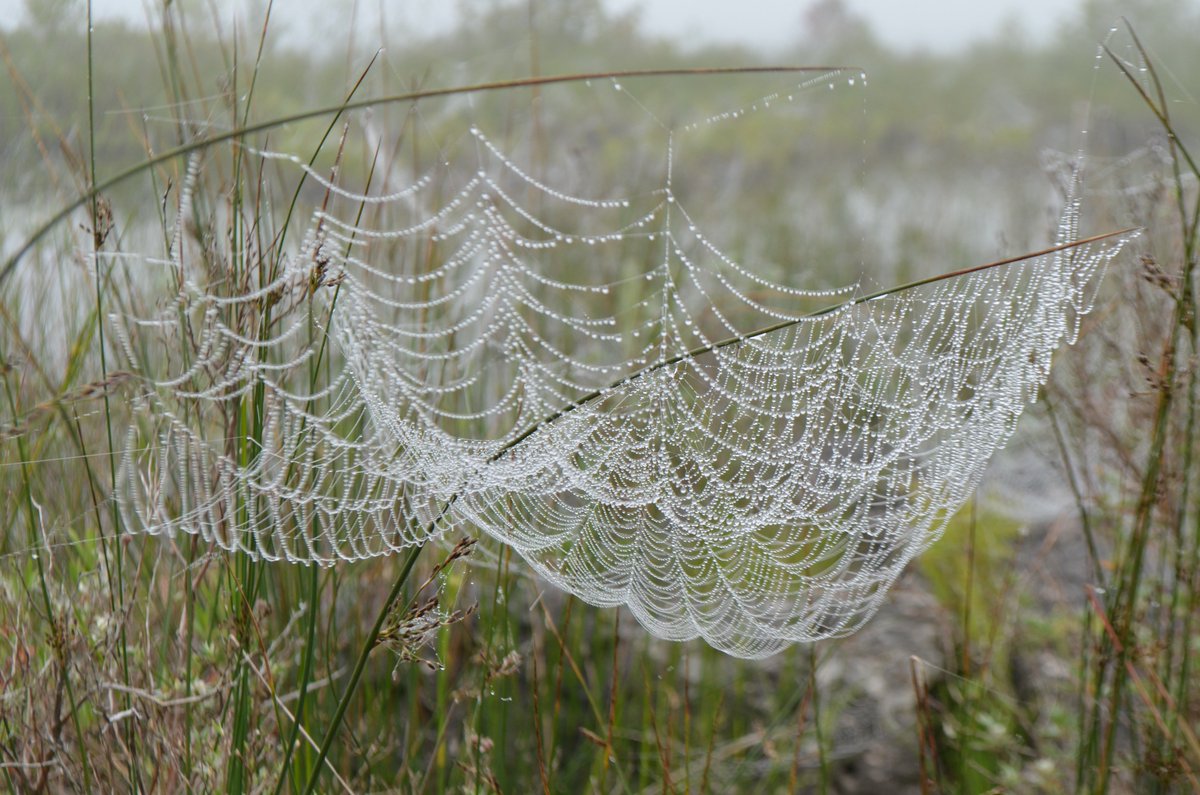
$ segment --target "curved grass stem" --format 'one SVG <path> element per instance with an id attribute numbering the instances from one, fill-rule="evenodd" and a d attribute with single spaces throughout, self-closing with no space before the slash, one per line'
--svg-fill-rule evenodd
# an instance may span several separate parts
<path id="1" fill-rule="evenodd" d="M 608 79 L 626 79 L 644 77 L 674 77 L 753 74 L 830 73 L 858 70 L 855 66 L 752 66 L 748 67 L 724 67 L 624 70 L 524 78 L 483 83 L 467 86 L 425 90 L 344 102 L 250 124 L 245 124 L 218 134 L 175 147 L 128 168 L 98 184 L 93 181 L 91 188 L 63 207 L 35 231 L 0 268 L 0 286 L 6 281 L 24 257 L 42 238 L 74 212 L 121 182 L 162 164 L 220 143 L 238 140 L 246 136 L 325 116 L 335 116 L 349 111 L 382 105 L 417 101 L 458 95 Z"/>
<path id="2" fill-rule="evenodd" d="M 741 335 L 724 339 L 651 364 L 606 386 L 588 393 L 528 428 L 494 454 L 490 460 L 497 461 L 522 442 L 547 425 L 594 401 L 610 391 L 666 367 L 801 324 L 800 323 L 922 286 L 1032 259 L 1138 231 L 1136 226 L 1076 240 L 1022 255 L 953 271 L 891 287 L 865 296 L 857 297 L 803 316 L 778 322 Z"/>
<path id="3" fill-rule="evenodd" d="M 424 545 L 416 545 L 408 554 L 396 579 L 379 612 L 372 628 L 365 639 L 354 667 L 350 674 L 346 685 L 322 742 L 316 759 L 304 790 L 304 795 L 310 795 L 315 789 L 325 762 L 366 666 L 367 660 L 376 645 L 384 624 L 392 608 L 400 596 Z"/>

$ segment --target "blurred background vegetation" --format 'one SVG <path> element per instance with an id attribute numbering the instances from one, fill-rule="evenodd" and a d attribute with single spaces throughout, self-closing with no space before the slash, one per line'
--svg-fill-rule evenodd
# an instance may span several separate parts
<path id="1" fill-rule="evenodd" d="M 750 663 L 727 658 L 700 644 L 651 640 L 630 616 L 544 591 L 505 550 L 492 549 L 430 575 L 447 550 L 430 550 L 420 562 L 408 596 L 436 595 L 446 621 L 422 648 L 376 648 L 321 770 L 316 760 L 346 678 L 400 562 L 385 559 L 315 571 L 208 554 L 191 539 L 120 538 L 104 502 L 109 477 L 97 371 L 91 246 L 134 247 L 153 233 L 178 165 L 158 183 L 132 179 L 104 195 L 110 221 L 83 211 L 62 224 L 0 291 L 5 399 L 0 410 L 0 780 L 12 791 L 298 792 L 317 774 L 319 791 L 478 792 L 1192 792 L 1200 764 L 1193 728 L 1200 724 L 1198 518 L 1194 290 L 1196 171 L 1180 148 L 1197 140 L 1200 8 L 1185 0 L 1088 0 L 1051 36 L 1032 41 L 1008 29 L 955 53 L 896 51 L 837 0 L 814 3 L 791 45 L 771 51 L 658 37 L 594 0 L 464 3 L 456 27 L 432 36 L 331 24 L 324 42 L 290 38 L 282 3 L 236 25 L 215 5 L 171 3 L 150 10 L 151 30 L 108 21 L 95 25 L 91 70 L 83 3 L 30 1 L 26 21 L 0 34 L 0 253 L 7 259 L 50 214 L 88 188 L 172 146 L 237 126 L 341 102 L 365 72 L 357 98 L 514 77 L 622 69 L 787 63 L 855 65 L 869 75 L 866 90 L 834 92 L 781 139 L 769 119 L 709 145 L 687 173 L 698 193 L 733 181 L 733 201 L 716 234 L 725 248 L 805 285 L 881 287 L 1039 248 L 1052 241 L 1073 156 L 1087 149 L 1084 233 L 1142 225 L 1148 232 L 1110 277 L 1076 347 L 1063 351 L 1044 399 L 1026 418 L 983 491 L 895 589 L 883 611 L 860 634 Z M 725 100 L 711 82 L 675 79 L 638 84 L 647 105 L 720 110 Z M 273 129 L 269 146 L 306 157 L 320 146 L 324 122 Z M 408 106 L 384 106 L 351 122 L 382 136 L 404 128 Z M 596 125 L 584 108 L 549 122 L 564 140 Z M 594 179 L 603 186 L 621 153 L 598 147 Z M 215 205 L 230 199 L 229 183 L 208 184 Z M 1096 48 L 1104 40 L 1129 74 Z M 96 122 L 88 123 L 89 70 Z M 1146 50 L 1119 23 L 1125 14 Z"/>

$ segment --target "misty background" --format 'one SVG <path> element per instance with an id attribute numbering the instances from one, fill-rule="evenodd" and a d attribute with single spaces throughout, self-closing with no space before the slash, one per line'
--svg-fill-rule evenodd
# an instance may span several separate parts
<path id="1" fill-rule="evenodd" d="M 961 3 L 954 0 L 916 0 L 899 4 L 885 0 L 847 0 L 845 7 L 868 22 L 882 42 L 900 49 L 927 49 L 940 52 L 960 51 L 1002 29 L 1041 41 L 1049 37 L 1079 9 L 1083 0 L 998 0 L 984 4 Z M 745 0 L 736 4 L 720 0 L 606 0 L 605 7 L 612 12 L 637 14 L 644 31 L 682 42 L 774 48 L 784 47 L 803 30 L 806 3 L 775 0 Z M 292 31 L 311 45 L 352 20 L 360 26 L 378 26 L 381 18 L 420 36 L 451 29 L 481 4 L 461 1 L 436 4 L 414 0 L 385 1 L 359 0 L 331 16 L 326 3 L 315 0 L 293 0 L 286 5 L 298 23 Z M 95 18 L 144 24 L 155 16 L 154 4 L 143 0 L 99 0 L 92 5 Z M 25 12 L 30 5 L 46 5 L 54 0 L 0 0 L 0 26 L 10 29 L 23 25 L 31 15 Z M 239 1 L 222 4 L 249 19 L 260 13 L 264 3 Z"/>
<path id="2" fill-rule="evenodd" d="M 256 83 L 255 119 L 338 103 L 369 62 L 374 64 L 359 96 L 545 74 L 647 68 L 784 63 L 858 66 L 869 77 L 866 90 L 839 97 L 774 146 L 767 135 L 736 153 L 759 182 L 747 185 L 740 207 L 787 230 L 769 239 L 803 240 L 807 258 L 839 285 L 856 276 L 877 285 L 1036 247 L 1050 237 L 1062 200 L 1061 165 L 1085 149 L 1094 165 L 1116 158 L 1148 156 L 1153 126 L 1110 62 L 1097 59 L 1101 42 L 1110 41 L 1118 57 L 1132 57 L 1128 38 L 1111 38 L 1124 15 L 1169 67 L 1172 81 L 1199 70 L 1200 4 L 1193 0 L 1043 0 L 1009 0 L 979 6 L 936 0 L 899 4 L 873 0 L 815 0 L 809 3 L 580 0 L 565 2 L 465 0 L 440 4 L 357 2 L 335 15 L 311 1 L 274 4 L 261 73 Z M 167 17 L 157 4 L 134 0 L 96 2 L 96 134 L 101 178 L 144 159 L 147 151 L 221 126 L 219 104 L 229 99 L 229 71 L 256 49 L 269 3 L 174 3 Z M 4 77 L 0 84 L 0 200 L 9 221 L 0 232 L 0 251 L 9 251 L 38 218 L 81 185 L 73 170 L 87 134 L 83 0 L 0 0 Z M 146 35 L 148 27 L 186 38 L 192 73 L 169 78 L 160 68 L 172 38 Z M 190 115 L 197 128 L 181 130 L 167 111 L 180 87 L 170 81 L 186 81 L 189 95 L 212 101 Z M 718 108 L 721 99 L 697 81 L 681 81 L 670 89 Z M 300 147 L 315 134 L 312 128 L 288 128 L 287 145 Z M 370 118 L 380 131 L 402 118 L 389 109 Z M 1184 102 L 1176 112 L 1195 116 L 1196 102 Z M 762 182 L 767 173 L 784 180 L 780 186 Z"/>
<path id="3" fill-rule="evenodd" d="M 679 194 L 703 201 L 703 232 L 724 251 L 768 278 L 801 288 L 860 284 L 863 292 L 1035 250 L 1052 244 L 1076 166 L 1083 163 L 1084 235 L 1170 218 L 1170 160 L 1163 130 L 1119 68 L 1138 76 L 1141 60 L 1121 17 L 1137 30 L 1166 85 L 1174 125 L 1189 141 L 1200 128 L 1195 76 L 1200 74 L 1200 0 L 1008 0 L 986 3 L 867 0 L 654 0 L 483 0 L 347 3 L 335 12 L 314 0 L 274 4 L 247 121 L 260 122 L 342 102 L 366 72 L 356 96 L 371 97 L 529 76 L 631 69 L 806 64 L 857 66 L 833 84 L 809 86 L 795 103 L 727 125 L 728 133 L 699 136 L 674 176 Z M 172 147 L 226 131 L 241 122 L 268 3 L 179 0 L 168 5 L 134 0 L 95 2 L 94 131 L 89 130 L 85 3 L 80 0 L 0 0 L 0 259 L 13 253 L 44 220 L 87 189 L 92 145 L 98 183 Z M 968 631 L 994 639 L 985 686 L 962 697 L 962 715 L 989 717 L 975 728 L 983 778 L 1018 792 L 1062 792 L 1074 768 L 1077 641 L 1081 595 L 1090 575 L 1060 454 L 1039 402 L 999 457 L 979 513 L 979 574 Z M 515 161 L 536 163 L 543 182 L 576 196 L 619 195 L 632 183 L 654 183 L 663 131 L 652 122 L 728 111 L 787 82 L 665 78 L 623 81 L 630 103 L 611 90 L 516 91 L 502 97 L 399 103 L 348 114 L 341 180 L 361 187 L 373 151 L 387 151 L 397 186 L 421 172 L 416 161 L 464 149 L 465 131 L 478 122 Z M 964 650 L 949 648 L 965 601 L 959 592 L 968 524 L 963 520 L 914 565 L 874 622 L 821 663 L 835 750 L 848 758 L 842 792 L 918 792 L 909 655 L 944 666 L 951 686 L 980 672 Z M 1092 476 L 1098 503 L 1132 494 L 1099 448 L 1139 451 L 1149 435 L 1137 420 L 1146 381 L 1138 332 L 1164 313 L 1159 304 L 1141 314 L 1125 298 L 1138 290 L 1137 248 L 1108 282 L 1079 344 L 1055 364 L 1059 404 L 1083 476 Z M 784 791 L 799 692 L 791 686 L 808 650 L 797 648 L 772 664 L 739 668 L 710 656 L 706 690 L 692 682 L 730 763 L 713 774 L 731 792 L 757 785 L 765 770 Z M 59 225 L 7 284 L 6 319 L 48 373 L 69 372 L 71 329 L 90 328 L 94 298 L 87 219 L 82 213 Z M 104 192 L 114 220 L 113 249 L 161 255 L 164 222 L 182 180 L 182 160 Z M 494 755 L 507 792 L 534 781 L 525 690 L 513 685 L 512 742 Z M 431 700 L 403 700 L 384 670 L 362 719 L 364 737 L 388 736 Z M 276 128 L 251 144 L 305 158 L 318 148 L 328 119 Z M 576 654 L 589 666 L 599 659 L 596 636 L 617 638 L 615 612 L 591 611 L 574 626 Z M 631 668 L 625 705 L 641 703 L 641 676 L 681 647 L 648 644 L 626 616 L 621 644 L 645 644 L 649 668 Z M 553 600 L 523 580 L 513 590 L 515 634 L 524 643 L 538 617 L 531 605 Z M 583 701 L 564 706 L 563 766 L 582 755 L 575 725 L 591 725 Z M 334 643 L 381 584 L 358 569 Z M 545 140 L 523 140 L 504 131 L 536 129 L 545 118 Z M 229 191 L 217 179 L 211 214 L 219 218 Z M 755 734 L 761 724 L 785 747 L 781 756 Z M 327 145 L 315 162 L 327 174 L 336 148 Z M 1162 222 L 1160 251 L 1180 250 Z M 508 702 L 492 701 L 496 721 L 510 720 Z M 90 505 L 63 507 L 63 515 L 90 516 Z M 600 671 L 597 702 L 607 699 L 609 677 Z M 221 149 L 209 165 L 218 176 L 229 152 Z M 587 781 L 587 772 L 567 769 L 562 781 Z M 410 671 L 412 693 L 426 681 Z M 45 491 L 64 492 L 56 476 Z"/>

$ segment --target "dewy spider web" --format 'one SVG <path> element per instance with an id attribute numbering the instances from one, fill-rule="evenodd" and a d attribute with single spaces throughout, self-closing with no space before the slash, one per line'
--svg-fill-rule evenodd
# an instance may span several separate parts
<path id="1" fill-rule="evenodd" d="M 760 658 L 790 643 L 848 634 L 871 616 L 906 563 L 938 538 L 1047 376 L 1052 352 L 1074 336 L 1100 273 L 1127 238 L 1117 237 L 863 301 L 846 291 L 809 291 L 770 279 L 725 253 L 707 233 L 674 171 L 676 149 L 731 120 L 782 108 L 793 113 L 806 89 L 862 79 L 833 72 L 691 124 L 667 126 L 645 110 L 643 135 L 655 140 L 661 167 L 640 161 L 629 191 L 602 193 L 562 186 L 587 181 L 588 161 L 536 168 L 536 138 L 489 133 L 485 115 L 420 174 L 393 170 L 385 188 L 357 193 L 285 154 L 242 148 L 246 161 L 298 171 L 323 189 L 302 244 L 276 271 L 239 276 L 212 266 L 183 231 L 204 160 L 193 156 L 181 194 L 175 242 L 162 260 L 145 262 L 172 294 L 152 311 L 116 313 L 111 324 L 138 388 L 116 486 L 125 525 L 152 533 L 186 532 L 257 558 L 327 564 L 390 553 L 461 527 L 478 529 L 510 545 L 545 578 L 596 606 L 626 605 L 652 634 L 675 641 L 699 636 L 728 654 Z M 576 89 L 593 111 L 633 97 L 618 84 Z M 1070 203 L 1057 234 L 1060 245 L 1078 236 L 1078 205 Z M 237 438 L 251 427 L 260 445 L 250 454 Z M 260 396 L 263 414 L 248 421 L 245 407 Z M 812 301 L 840 306 L 813 315 Z"/>

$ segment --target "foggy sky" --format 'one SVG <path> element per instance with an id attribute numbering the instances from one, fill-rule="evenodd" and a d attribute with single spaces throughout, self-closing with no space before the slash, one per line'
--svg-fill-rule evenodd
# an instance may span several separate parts
<path id="1" fill-rule="evenodd" d="M 1070 11 L 1080 5 L 1080 0 L 991 0 L 984 2 L 956 0 L 843 0 L 852 11 L 867 20 L 875 34 L 887 44 L 906 49 L 924 48 L 941 51 L 958 49 L 987 36 L 1009 20 L 1017 21 L 1023 30 L 1036 37 L 1048 36 Z M 800 31 L 803 14 L 813 3 L 808 0 L 608 0 L 609 7 L 622 9 L 640 7 L 646 28 L 657 33 L 696 34 L 704 39 L 775 46 L 795 39 Z"/>
<path id="2" fill-rule="evenodd" d="M 887 44 L 907 49 L 922 48 L 945 51 L 961 48 L 997 30 L 1006 21 L 1016 21 L 1027 34 L 1039 39 L 1051 33 L 1081 0 L 989 0 L 985 3 L 960 0 L 844 0 L 853 11 L 868 20 L 875 33 Z M 814 0 L 605 0 L 613 10 L 640 9 L 645 28 L 650 32 L 691 41 L 739 43 L 770 47 L 794 40 L 800 32 L 802 15 Z M 447 0 L 435 6 L 428 0 L 386 0 L 387 15 L 417 29 L 452 25 L 455 2 Z M 145 20 L 146 0 L 93 0 L 97 18 L 117 16 L 136 21 Z M 274 10 L 298 8 L 301 19 L 316 20 L 327 3 L 322 0 L 280 0 Z M 0 27 L 10 27 L 18 19 L 26 0 L 0 0 Z M 380 0 L 363 0 L 360 4 L 369 18 L 377 18 Z M 261 0 L 239 0 L 218 5 L 253 7 L 262 5 Z M 292 29 L 303 30 L 310 26 L 302 24 Z"/>

